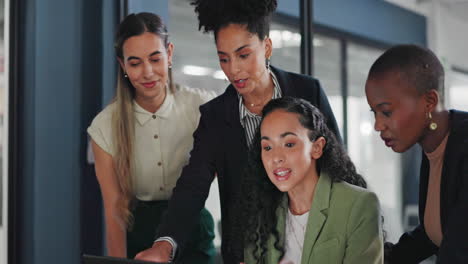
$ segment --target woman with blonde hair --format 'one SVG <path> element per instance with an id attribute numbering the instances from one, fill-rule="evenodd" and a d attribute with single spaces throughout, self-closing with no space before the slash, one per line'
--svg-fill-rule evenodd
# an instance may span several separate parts
<path id="1" fill-rule="evenodd" d="M 127 16 L 118 27 L 115 45 L 116 54 L 120 65 L 119 70 L 116 96 L 112 103 L 97 115 L 88 129 L 96 162 L 96 174 L 101 189 L 105 210 L 106 236 L 108 254 L 112 256 L 133 258 L 138 252 L 151 246 L 161 217 L 166 209 L 174 187 L 183 167 L 187 162 L 193 143 L 192 133 L 197 127 L 200 115 L 197 107 L 213 98 L 215 94 L 196 89 L 191 89 L 174 85 L 171 72 L 174 45 L 168 41 L 168 34 L 165 26 L 158 15 L 147 13 L 140 13 Z M 191 236 L 189 249 L 184 251 L 180 259 L 192 263 L 212 263 L 214 254 L 213 239 L 213 220 L 209 212 L 205 209 L 200 212 L 198 224 Z M 170 238 L 161 238 L 160 240 L 173 244 Z"/>

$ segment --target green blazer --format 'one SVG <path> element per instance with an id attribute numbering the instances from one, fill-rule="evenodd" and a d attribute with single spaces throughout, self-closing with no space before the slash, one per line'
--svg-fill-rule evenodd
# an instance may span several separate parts
<path id="1" fill-rule="evenodd" d="M 312 205 L 309 214 L 302 254 L 301 264 L 332 264 L 336 263 L 359 264 L 366 264 L 383 263 L 383 241 L 379 201 L 374 193 L 362 188 L 343 182 L 332 182 L 327 175 L 321 174 L 315 192 Z M 286 193 L 281 205 L 278 209 L 278 217 L 277 228 L 280 234 L 281 245 L 284 244 L 287 212 L 288 208 L 288 197 Z M 274 238 L 272 235 L 268 241 L 267 263 L 278 264 L 280 253 L 274 246 Z M 252 248 L 248 246 L 245 250 L 245 260 L 246 264 L 256 263 L 251 252 Z"/>

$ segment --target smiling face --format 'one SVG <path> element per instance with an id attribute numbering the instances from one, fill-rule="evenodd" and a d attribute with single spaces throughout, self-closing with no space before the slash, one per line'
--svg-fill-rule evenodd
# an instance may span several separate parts
<path id="1" fill-rule="evenodd" d="M 281 110 L 275 110 L 266 116 L 262 122 L 260 130 L 261 134 L 261 156 L 263 163 L 265 169 L 271 182 L 282 192 L 293 192 L 298 190 L 305 186 L 310 186 L 305 182 L 316 181 L 318 177 L 316 167 L 316 160 L 321 157 L 325 139 L 321 137 L 314 142 L 311 142 L 308 136 L 308 129 L 302 126 L 298 119 L 299 115 Z"/>
<path id="2" fill-rule="evenodd" d="M 261 41 L 257 35 L 249 32 L 245 25 L 234 24 L 230 24 L 222 28 L 217 32 L 216 43 L 220 65 L 223 71 L 240 95 L 251 93 L 257 87 L 262 87 L 269 82 L 269 75 L 266 66 L 265 60 L 271 56 L 272 48 L 271 41 L 268 37 Z"/>
<path id="3" fill-rule="evenodd" d="M 123 58 L 118 59 L 123 70 L 128 76 L 129 80 L 135 89 L 135 100 L 138 102 L 153 102 L 162 103 L 165 97 L 165 88 L 168 81 L 168 67 L 172 60 L 173 45 L 171 43 L 166 47 L 160 37 L 154 33 L 146 32 L 140 35 L 131 37 L 126 40 L 123 45 Z"/>
<path id="4" fill-rule="evenodd" d="M 380 136 L 387 146 L 396 152 L 404 152 L 417 143 L 422 141 L 425 135 L 428 121 L 427 117 L 427 113 L 432 110 L 428 108 L 428 103 L 425 99 L 424 95 L 419 94 L 416 88 L 411 87 L 409 83 L 403 78 L 399 72 L 393 71 L 391 72 L 382 74 L 367 80 L 365 88 L 368 103 L 375 115 L 375 123 L 374 127 L 377 132 L 380 132 Z"/>

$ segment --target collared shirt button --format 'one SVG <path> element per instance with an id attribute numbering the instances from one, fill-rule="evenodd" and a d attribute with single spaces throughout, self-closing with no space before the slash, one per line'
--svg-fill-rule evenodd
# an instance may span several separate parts
<path id="1" fill-rule="evenodd" d="M 160 166 L 162 165 L 162 162 L 158 162 L 157 165 Z"/>
<path id="2" fill-rule="evenodd" d="M 154 139 L 158 139 L 158 135 L 154 135 Z"/>
<path id="3" fill-rule="evenodd" d="M 156 119 L 156 115 L 152 115 L 152 118 L 155 119 Z"/>

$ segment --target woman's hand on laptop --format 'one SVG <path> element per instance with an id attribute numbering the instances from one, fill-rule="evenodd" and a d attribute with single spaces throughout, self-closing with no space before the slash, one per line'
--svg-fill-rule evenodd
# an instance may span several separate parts
<path id="1" fill-rule="evenodd" d="M 157 262 L 169 262 L 171 257 L 172 250 L 172 246 L 169 242 L 165 241 L 159 241 L 154 243 L 152 247 L 143 251 L 139 253 L 135 256 L 135 259 L 139 260 Z"/>

